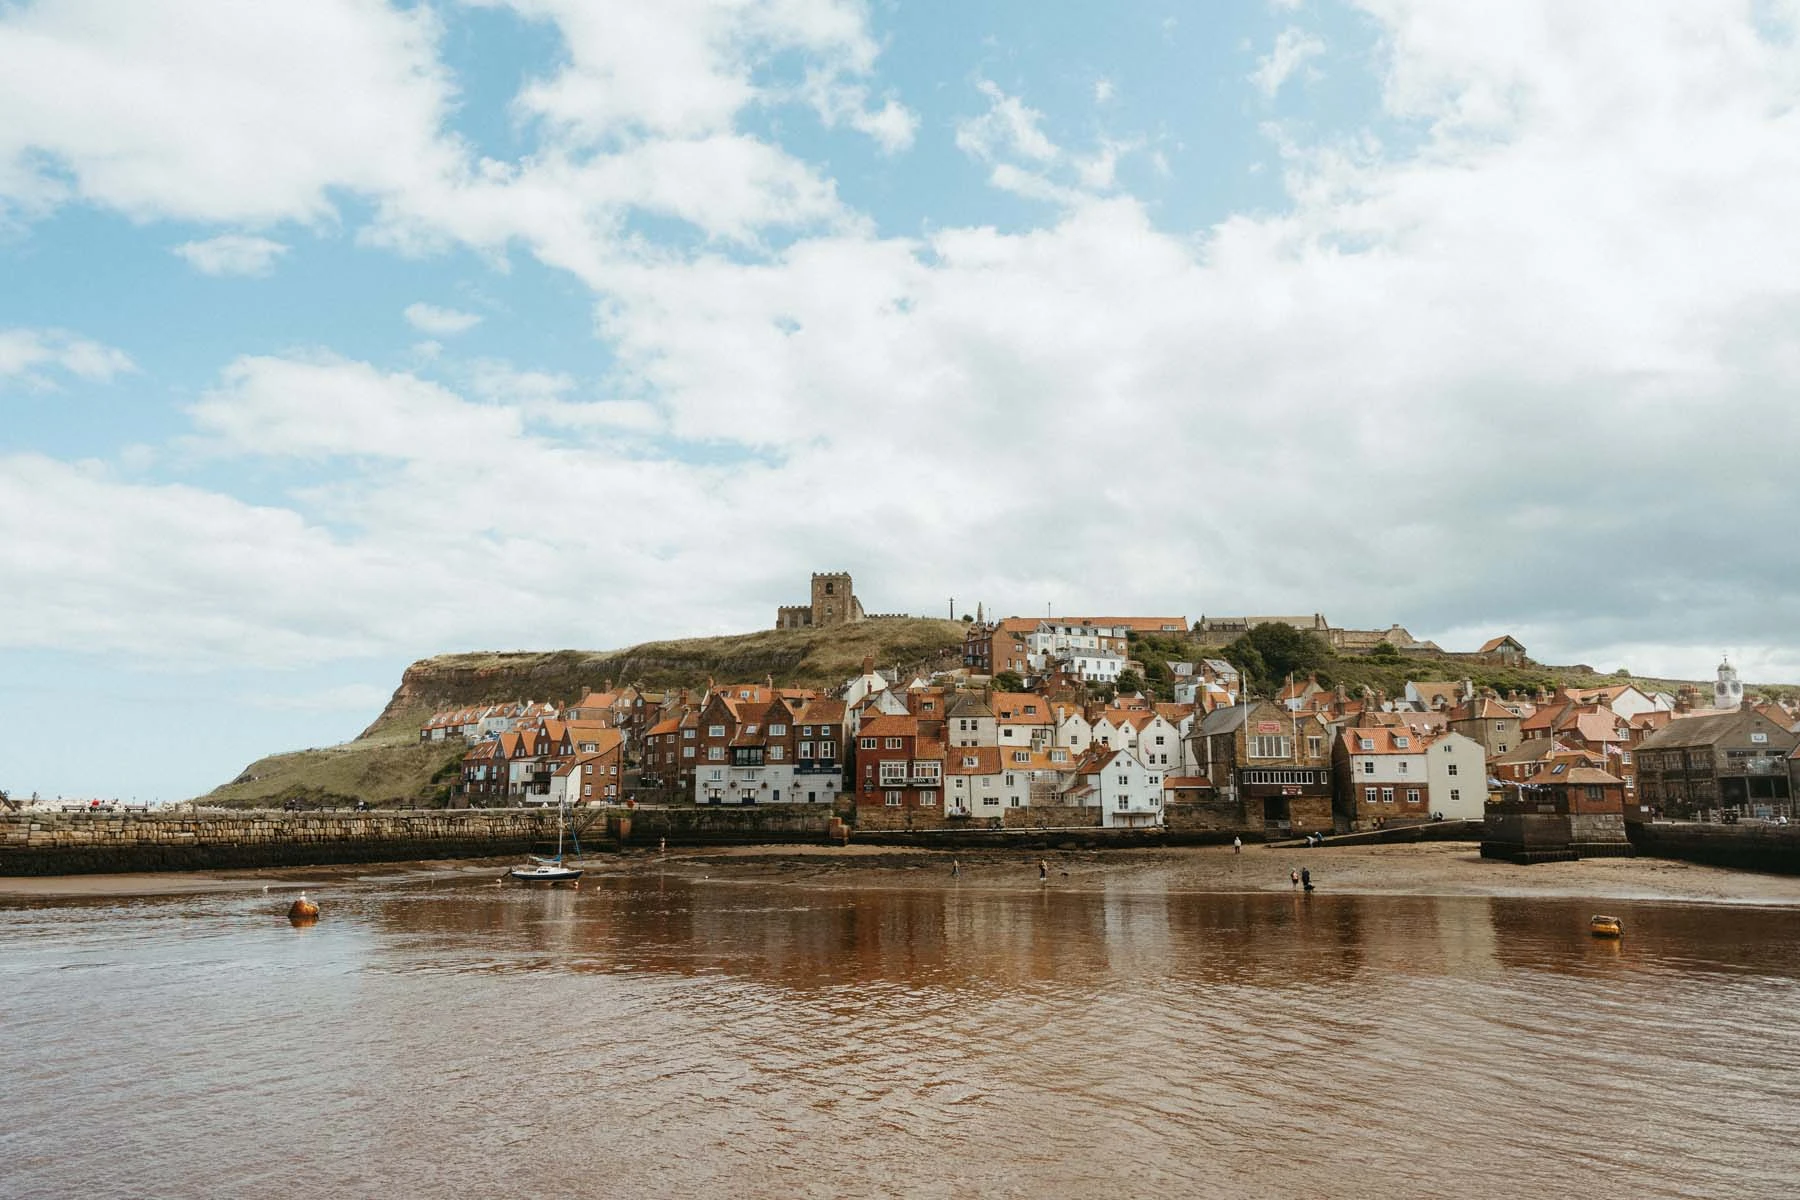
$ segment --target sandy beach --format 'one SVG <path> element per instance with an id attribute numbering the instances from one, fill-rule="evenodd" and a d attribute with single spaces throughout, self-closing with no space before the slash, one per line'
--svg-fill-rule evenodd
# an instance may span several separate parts
<path id="1" fill-rule="evenodd" d="M 1522 866 L 1481 859 L 1473 843 L 1426 844 L 1306 849 L 1271 848 L 1258 845 L 1147 850 L 961 852 L 911 850 L 872 846 L 806 846 L 644 849 L 583 860 L 591 879 L 663 872 L 721 883 L 736 879 L 826 888 L 966 888 L 1224 892 L 1291 891 L 1290 871 L 1308 869 L 1320 891 L 1347 894 L 1522 896 L 1676 901 L 1800 907 L 1800 878 L 1724 869 L 1654 858 L 1604 859 Z M 0 898 L 31 900 L 156 896 L 245 890 L 350 887 L 363 883 L 492 878 L 514 863 L 510 859 L 231 871 L 0 878 Z M 1049 867 L 1049 880 L 1040 884 L 1037 865 L 1041 857 Z"/>

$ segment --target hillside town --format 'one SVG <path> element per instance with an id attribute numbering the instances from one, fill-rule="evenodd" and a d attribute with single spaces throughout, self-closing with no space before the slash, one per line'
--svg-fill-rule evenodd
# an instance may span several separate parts
<path id="1" fill-rule="evenodd" d="M 1046 827 L 1183 828 L 1276 837 L 1355 832 L 1443 820 L 1473 820 L 1511 809 L 1529 815 L 1560 813 L 1591 831 L 1585 842 L 1623 841 L 1623 824 L 1659 816 L 1787 820 L 1800 776 L 1800 710 L 1746 693 L 1730 663 L 1721 663 L 1710 696 L 1645 690 L 1629 682 L 1502 695 L 1465 681 L 1408 681 L 1397 695 L 1323 685 L 1313 673 L 1259 689 L 1217 647 L 1280 626 L 1348 655 L 1428 648 L 1401 629 L 1336 630 L 1322 616 L 1217 618 L 1077 616 L 988 620 L 980 613 L 967 623 L 960 661 L 885 669 L 866 659 L 859 673 L 828 690 L 782 686 L 774 678 L 662 691 L 604 681 L 570 705 L 522 701 L 437 712 L 420 728 L 421 741 L 463 741 L 459 805 L 829 805 L 862 828 Z M 847 575 L 814 575 L 812 604 L 782 607 L 779 627 L 804 628 L 867 620 Z M 1502 634 L 1464 657 L 1507 666 L 1529 664 L 1523 644 Z M 1166 657 L 1168 646 L 1193 646 L 1186 658 Z"/>

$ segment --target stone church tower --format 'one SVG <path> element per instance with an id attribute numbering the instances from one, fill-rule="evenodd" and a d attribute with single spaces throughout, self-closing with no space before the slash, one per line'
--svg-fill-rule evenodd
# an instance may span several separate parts
<path id="1" fill-rule="evenodd" d="M 1736 710 L 1741 706 L 1743 699 L 1743 690 L 1736 671 L 1727 660 L 1720 663 L 1714 688 L 1714 708 Z"/>
<path id="2" fill-rule="evenodd" d="M 778 609 L 777 629 L 819 628 L 860 622 L 867 618 L 864 609 L 854 593 L 852 577 L 848 572 L 813 573 L 811 580 L 810 606 L 783 606 Z"/>

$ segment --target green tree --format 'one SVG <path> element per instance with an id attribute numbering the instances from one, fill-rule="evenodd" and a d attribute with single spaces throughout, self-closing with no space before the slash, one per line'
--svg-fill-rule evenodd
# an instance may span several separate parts
<path id="1" fill-rule="evenodd" d="M 1332 658 L 1331 648 L 1315 634 L 1279 622 L 1272 622 L 1255 627 L 1225 648 L 1224 657 L 1242 670 L 1251 681 L 1265 688 L 1292 675 L 1300 676 L 1322 666 Z"/>
<path id="2" fill-rule="evenodd" d="M 1122 671 L 1117 680 L 1116 688 L 1117 694 L 1128 695 L 1136 694 L 1144 691 L 1144 680 L 1135 670 L 1127 669 Z"/>
<path id="3" fill-rule="evenodd" d="M 1003 671 L 993 677 L 993 686 L 995 690 L 1005 692 L 1019 692 L 1024 690 L 1024 681 L 1018 673 L 1011 671 Z"/>

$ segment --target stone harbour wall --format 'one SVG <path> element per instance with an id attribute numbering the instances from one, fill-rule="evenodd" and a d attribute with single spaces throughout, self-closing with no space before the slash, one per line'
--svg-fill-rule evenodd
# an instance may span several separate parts
<path id="1" fill-rule="evenodd" d="M 1676 859 L 1709 865 L 1786 874 L 1800 874 L 1800 825 L 1778 826 L 1743 824 L 1730 825 L 1681 822 L 1629 823 L 1626 827 L 1637 854 Z"/>
<path id="2" fill-rule="evenodd" d="M 557 814 L 552 810 L 389 810 L 335 813 L 270 811 L 194 812 L 29 812 L 0 814 L 0 876 L 45 875 L 243 868 L 497 856 L 541 850 L 555 842 Z"/>

